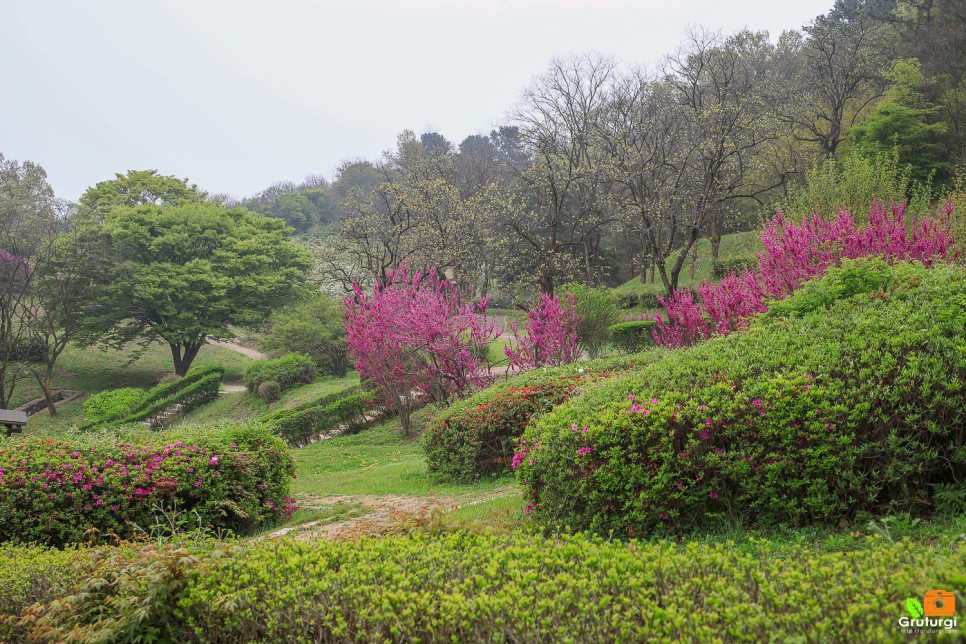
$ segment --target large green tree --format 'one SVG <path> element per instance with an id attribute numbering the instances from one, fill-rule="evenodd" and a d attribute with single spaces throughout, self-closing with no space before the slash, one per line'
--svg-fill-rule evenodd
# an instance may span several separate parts
<path id="1" fill-rule="evenodd" d="M 212 202 L 190 202 L 178 205 L 147 205 L 135 207 L 116 207 L 105 214 L 102 222 L 89 223 L 76 234 L 74 242 L 99 259 L 88 276 L 94 292 L 89 304 L 88 324 L 98 342 L 116 347 L 134 341 L 142 347 L 160 340 L 170 345 L 176 375 L 184 375 L 208 338 L 231 338 L 231 326 L 256 326 L 298 289 L 310 264 L 310 254 L 300 245 L 288 238 L 291 231 L 283 222 L 241 209 L 228 209 Z"/>
<path id="2" fill-rule="evenodd" d="M 102 222 L 107 214 L 116 207 L 133 207 L 145 205 L 165 205 L 172 206 L 203 202 L 208 194 L 186 180 L 172 176 L 160 175 L 157 170 L 132 171 L 123 174 L 117 173 L 114 179 L 101 182 L 90 188 L 79 198 L 77 215 L 79 220 L 91 222 Z"/>

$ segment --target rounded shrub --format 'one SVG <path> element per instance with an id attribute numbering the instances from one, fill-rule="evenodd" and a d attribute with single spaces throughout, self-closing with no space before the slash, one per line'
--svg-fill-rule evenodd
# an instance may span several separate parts
<path id="1" fill-rule="evenodd" d="M 262 382 L 258 385 L 257 394 L 265 403 L 271 403 L 275 401 L 279 398 L 281 391 L 280 384 L 276 381 L 271 380 Z"/>
<path id="2" fill-rule="evenodd" d="M 94 528 L 103 536 L 112 531 L 123 538 L 151 528 L 162 506 L 170 510 L 175 504 L 206 527 L 223 528 L 243 535 L 283 518 L 288 504 L 287 495 L 296 467 L 283 442 L 260 425 L 133 434 L 123 443 L 111 434 L 79 436 L 59 441 L 36 438 L 7 443 L 0 448 L 0 541 L 29 542 L 59 546 L 88 540 L 87 532 Z"/>
<path id="3" fill-rule="evenodd" d="M 84 414 L 85 419 L 90 422 L 97 422 L 109 419 L 113 417 L 125 415 L 134 409 L 143 402 L 146 396 L 146 392 L 139 388 L 120 388 L 92 394 L 83 404 Z"/>
<path id="4" fill-rule="evenodd" d="M 619 350 L 626 353 L 638 352 L 655 345 L 653 334 L 656 328 L 656 323 L 652 320 L 638 320 L 634 321 L 622 322 L 612 325 L 609 329 L 611 343 Z"/>
<path id="5" fill-rule="evenodd" d="M 535 417 L 566 401 L 587 386 L 608 378 L 636 362 L 633 358 L 618 358 L 552 368 L 535 369 L 501 384 L 492 386 L 463 401 L 458 402 L 443 412 L 430 424 L 423 436 L 429 470 L 449 480 L 464 481 L 472 480 L 493 472 L 509 469 L 520 437 Z M 657 356 L 637 355 L 637 364 L 643 364 Z"/>
<path id="6" fill-rule="evenodd" d="M 664 529 L 687 530 L 720 518 L 749 520 L 758 524 L 835 522 L 861 511 L 930 513 L 935 486 L 963 480 L 966 475 L 966 324 L 966 269 L 948 266 L 930 268 L 872 260 L 846 263 L 775 306 L 746 331 L 667 353 L 663 360 L 601 386 L 547 414 L 526 432 L 516 459 L 531 509 L 542 524 L 632 535 Z"/>
<path id="7" fill-rule="evenodd" d="M 272 381 L 277 382 L 282 392 L 299 384 L 309 384 L 316 378 L 316 367 L 314 361 L 308 356 L 302 354 L 290 353 L 279 358 L 268 360 L 258 360 L 249 365 L 245 373 L 245 384 L 250 393 L 257 394 L 262 383 Z"/>

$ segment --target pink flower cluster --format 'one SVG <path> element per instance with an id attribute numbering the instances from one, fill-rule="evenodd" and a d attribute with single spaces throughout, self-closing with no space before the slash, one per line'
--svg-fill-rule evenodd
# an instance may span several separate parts
<path id="1" fill-rule="evenodd" d="M 916 218 L 907 216 L 905 204 L 892 202 L 888 204 L 875 200 L 871 206 L 864 225 L 859 227 L 850 213 L 840 209 L 832 220 L 825 220 L 816 213 L 799 224 L 785 222 L 780 212 L 765 227 L 761 237 L 763 246 L 756 271 L 728 275 L 715 285 L 704 282 L 698 289 L 702 304 L 695 303 L 693 292 L 679 289 L 669 299 L 659 299 L 666 310 L 667 320 L 657 314 L 655 339 L 659 344 L 670 347 L 686 346 L 714 334 L 725 335 L 735 330 L 751 316 L 767 310 L 766 299 L 784 299 L 807 281 L 820 275 L 843 260 L 864 257 L 880 257 L 889 262 L 913 260 L 929 265 L 937 261 L 950 261 L 956 258 L 951 230 L 951 202 L 947 202 L 944 215 L 937 219 L 928 217 Z"/>
<path id="2" fill-rule="evenodd" d="M 557 366 L 572 363 L 579 357 L 577 351 L 578 342 L 577 327 L 580 317 L 576 312 L 576 299 L 571 293 L 566 296 L 567 306 L 563 305 L 558 297 L 542 293 L 528 312 L 528 327 L 525 335 L 514 321 L 509 324 L 514 337 L 514 343 L 503 348 L 513 369 L 524 371 L 539 366 Z"/>
<path id="3" fill-rule="evenodd" d="M 486 317 L 487 299 L 473 300 L 470 295 L 439 276 L 435 271 L 411 273 L 405 264 L 398 270 L 389 272 L 386 280 L 377 281 L 371 295 L 354 283 L 353 295 L 345 298 L 345 320 L 348 349 L 360 374 L 374 384 L 388 406 L 396 409 L 414 393 L 421 394 L 441 403 L 471 386 L 484 386 L 491 381 L 480 358 L 480 351 L 498 335 L 493 321 Z"/>

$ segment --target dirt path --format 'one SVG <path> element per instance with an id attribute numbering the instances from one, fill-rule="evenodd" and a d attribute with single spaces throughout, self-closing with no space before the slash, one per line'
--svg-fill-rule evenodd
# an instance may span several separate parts
<path id="1" fill-rule="evenodd" d="M 500 488 L 481 498 L 480 494 L 416 496 L 394 495 L 370 495 L 314 497 L 301 502 L 306 509 L 340 506 L 362 506 L 347 519 L 332 521 L 325 519 L 279 529 L 260 538 L 268 538 L 293 535 L 297 538 L 351 539 L 366 535 L 386 532 L 398 524 L 426 518 L 435 511 L 448 511 L 505 496 L 513 488 Z"/>
<path id="2" fill-rule="evenodd" d="M 208 343 L 212 345 L 227 349 L 246 356 L 255 360 L 262 359 L 266 359 L 268 356 L 260 351 L 231 342 L 225 341 L 218 341 L 209 339 Z"/>

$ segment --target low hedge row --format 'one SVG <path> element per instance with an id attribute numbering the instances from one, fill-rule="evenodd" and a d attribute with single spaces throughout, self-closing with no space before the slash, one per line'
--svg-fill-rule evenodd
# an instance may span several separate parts
<path id="1" fill-rule="evenodd" d="M 90 419 L 79 424 L 77 430 L 84 431 L 139 422 L 153 417 L 175 404 L 181 404 L 185 412 L 212 401 L 217 397 L 224 374 L 223 367 L 208 367 L 190 371 L 186 376 L 177 380 L 159 385 L 148 391 L 133 408 L 122 410 L 118 407 L 117 411 L 109 416 L 98 420 Z"/>
<path id="2" fill-rule="evenodd" d="M 610 341 L 617 349 L 625 353 L 634 353 L 642 351 L 655 345 L 654 334 L 657 324 L 652 320 L 639 320 L 635 321 L 621 322 L 609 327 Z"/>
<path id="3" fill-rule="evenodd" d="M 280 391 L 284 391 L 297 385 L 310 383 L 316 378 L 316 367 L 314 362 L 309 356 L 295 353 L 290 353 L 278 358 L 266 360 L 257 360 L 251 363 L 246 370 L 244 378 L 246 387 L 251 394 L 258 394 L 260 386 L 264 383 L 276 382 Z"/>
<path id="4" fill-rule="evenodd" d="M 326 404 L 306 408 L 276 412 L 263 420 L 273 433 L 283 439 L 289 446 L 298 447 L 306 445 L 323 433 L 343 424 L 347 425 L 350 432 L 356 429 L 362 424 L 358 420 L 370 408 L 367 396 L 356 394 L 341 397 Z"/>
<path id="5" fill-rule="evenodd" d="M 113 436 L 78 436 L 59 441 L 36 438 L 0 443 L 0 541 L 31 542 L 58 545 L 86 541 L 85 533 L 93 527 L 102 535 L 112 531 L 123 538 L 135 534 L 135 525 L 146 531 L 154 524 L 160 504 L 170 509 L 176 502 L 182 511 L 199 514 L 202 525 L 246 533 L 280 519 L 286 510 L 288 489 L 294 474 L 294 462 L 283 443 L 262 426 L 187 430 L 175 432 L 131 434 L 130 442 L 122 443 Z"/>
<path id="6" fill-rule="evenodd" d="M 617 542 L 565 536 L 550 540 L 517 534 L 496 536 L 462 532 L 417 532 L 405 536 L 347 541 L 272 540 L 234 545 L 214 543 L 201 547 L 114 548 L 82 561 L 84 580 L 72 594 L 33 609 L 11 638 L 35 641 L 130 641 L 147 637 L 176 642 L 431 641 L 575 642 L 635 641 L 738 642 L 784 641 L 905 642 L 899 619 L 908 615 L 904 601 L 932 589 L 952 590 L 962 603 L 966 589 L 966 543 L 927 545 L 909 542 L 879 543 L 863 551 L 820 553 L 807 546 L 781 556 L 723 545 Z"/>
<path id="7" fill-rule="evenodd" d="M 628 368 L 633 364 L 642 365 L 658 357 L 656 352 L 632 357 L 622 357 L 560 367 L 536 369 L 481 391 L 467 399 L 454 404 L 435 418 L 424 433 L 423 443 L 430 471 L 445 479 L 457 481 L 469 481 L 491 473 L 509 468 L 519 439 L 528 425 L 536 416 L 569 399 L 584 386 L 598 382 Z"/>
<path id="8" fill-rule="evenodd" d="M 745 331 L 666 354 L 663 360 L 601 386 L 547 414 L 527 431 L 517 462 L 530 508 L 542 524 L 626 535 L 694 529 L 718 520 L 771 524 L 835 523 L 860 511 L 931 513 L 935 488 L 966 480 L 966 324 L 966 268 L 864 262 L 847 262 L 779 304 Z"/>

